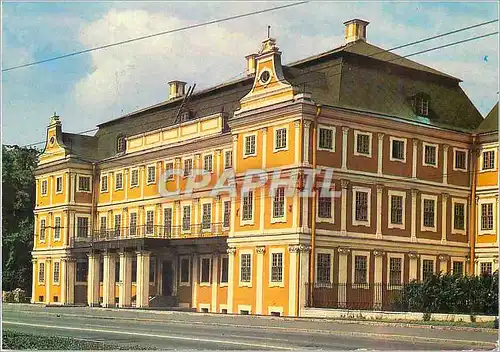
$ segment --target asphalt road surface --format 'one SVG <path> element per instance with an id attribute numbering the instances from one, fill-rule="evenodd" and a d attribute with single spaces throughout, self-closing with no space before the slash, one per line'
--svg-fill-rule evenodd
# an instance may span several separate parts
<path id="1" fill-rule="evenodd" d="M 452 330 L 390 325 L 373 325 L 316 320 L 245 316 L 220 315 L 197 313 L 125 310 L 81 307 L 46 307 L 35 305 L 3 304 L 2 321 L 3 327 L 17 331 L 48 335 L 66 336 L 91 341 L 98 341 L 126 346 L 133 345 L 163 349 L 257 350 L 291 350 L 296 349 L 351 350 L 361 349 L 366 350 L 490 350 L 496 347 L 497 333 L 492 330 Z"/>

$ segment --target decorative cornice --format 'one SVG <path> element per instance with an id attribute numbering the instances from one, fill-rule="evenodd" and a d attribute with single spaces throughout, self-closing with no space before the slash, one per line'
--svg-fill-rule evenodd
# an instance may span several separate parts
<path id="1" fill-rule="evenodd" d="M 376 249 L 373 251 L 373 255 L 376 257 L 380 257 L 386 254 L 385 253 L 383 250 Z"/>
<path id="2" fill-rule="evenodd" d="M 309 252 L 311 249 L 311 247 L 300 244 L 301 245 L 289 245 L 288 250 L 289 248 L 289 252 L 293 253 L 302 252 Z"/>
<path id="3" fill-rule="evenodd" d="M 419 258 L 419 254 L 417 252 L 411 251 L 412 252 L 408 252 L 408 257 L 411 259 L 417 259 Z"/>
<path id="4" fill-rule="evenodd" d="M 259 254 L 264 254 L 266 249 L 266 247 L 264 246 L 258 246 L 260 247 L 256 247 L 256 253 Z"/>
<path id="5" fill-rule="evenodd" d="M 340 247 L 338 248 L 338 252 L 339 254 L 343 254 L 348 255 L 346 254 L 350 253 L 351 250 L 348 248 L 344 247 Z"/>

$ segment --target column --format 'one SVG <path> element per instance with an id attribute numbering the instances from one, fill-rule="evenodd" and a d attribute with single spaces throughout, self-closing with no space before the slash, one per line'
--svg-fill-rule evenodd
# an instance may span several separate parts
<path id="1" fill-rule="evenodd" d="M 100 255 L 92 252 L 88 254 L 88 287 L 87 285 L 88 302 L 89 306 L 99 306 L 100 290 L 99 276 L 100 268 Z"/>
<path id="2" fill-rule="evenodd" d="M 443 144 L 443 184 L 448 184 L 448 176 L 447 178 L 448 170 L 448 155 L 449 145 L 445 144 L 444 146 Z"/>
<path id="3" fill-rule="evenodd" d="M 145 175 L 145 171 L 144 173 L 145 168 L 144 165 L 141 165 L 139 168 L 139 180 L 141 199 L 145 198 L 144 197 L 144 191 Z"/>
<path id="4" fill-rule="evenodd" d="M 125 194 L 124 197 L 126 202 L 128 199 L 128 198 L 129 180 L 129 170 L 127 167 L 124 171 L 123 176 L 123 186 Z M 157 177 L 159 180 L 159 175 Z M 159 181 L 158 182 L 159 184 Z"/>
<path id="5" fill-rule="evenodd" d="M 413 140 L 412 160 L 412 178 L 416 178 L 417 176 L 418 149 L 418 144 L 419 140 L 415 138 Z"/>
<path id="6" fill-rule="evenodd" d="M 439 269 L 441 273 L 446 274 L 448 271 L 448 262 L 450 258 L 450 256 L 446 254 L 442 254 L 441 256 L 440 254 L 438 258 L 439 262 Z"/>
<path id="7" fill-rule="evenodd" d="M 120 267 L 119 280 L 120 278 L 119 295 L 119 307 L 131 307 L 132 279 L 132 253 L 123 251 L 119 253 Z"/>
<path id="8" fill-rule="evenodd" d="M 233 309 L 234 279 L 234 263 L 235 265 L 234 259 L 236 251 L 236 248 L 232 247 L 231 247 L 227 249 L 228 257 L 228 277 L 227 300 L 227 313 L 233 313 Z M 230 222 L 233 223 L 234 221 Z"/>
<path id="9" fill-rule="evenodd" d="M 347 290 L 348 266 L 348 255 L 351 249 L 339 247 L 338 250 L 339 263 L 338 274 L 338 306 L 342 308 L 346 307 L 347 294 L 346 296 Z"/>
<path id="10" fill-rule="evenodd" d="M 342 139 L 342 170 L 347 170 L 347 166 L 348 146 L 348 135 L 349 127 L 342 127 L 343 138 Z"/>
<path id="11" fill-rule="evenodd" d="M 114 202 L 113 201 L 113 191 L 115 187 L 115 181 L 114 172 L 112 171 L 108 173 L 108 186 L 110 203 Z"/>
<path id="12" fill-rule="evenodd" d="M 103 273 L 103 307 L 115 307 L 115 289 L 116 285 L 115 276 L 115 271 L 116 261 L 115 254 L 108 251 L 104 252 L 103 263 L 104 268 Z"/>
<path id="13" fill-rule="evenodd" d="M 199 264 L 199 258 L 197 253 L 192 254 L 192 273 L 191 278 L 192 284 L 191 282 L 192 298 L 192 308 L 195 308 L 198 312 L 197 295 L 199 279 L 199 270 L 198 272 Z"/>
<path id="14" fill-rule="evenodd" d="M 221 213 L 221 196 L 219 195 L 217 195 L 215 199 L 215 222 L 216 226 L 215 231 L 218 233 L 220 233 L 222 228 Z"/>
<path id="15" fill-rule="evenodd" d="M 300 120 L 296 120 L 295 122 L 294 120 L 295 134 L 294 153 L 294 163 L 295 165 L 299 165 L 300 153 Z"/>
<path id="16" fill-rule="evenodd" d="M 261 129 L 262 133 L 262 169 L 264 170 L 266 169 L 266 165 L 267 159 L 266 161 L 267 155 L 267 133 L 268 129 L 269 128 L 265 127 Z"/>
<path id="17" fill-rule="evenodd" d="M 289 304 L 288 311 L 288 316 L 298 316 L 299 312 L 297 312 L 297 286 L 298 268 L 297 266 L 298 254 L 301 248 L 301 247 L 296 245 L 288 247 L 289 251 L 289 280 L 288 278 L 289 286 L 288 300 Z"/>
<path id="18" fill-rule="evenodd" d="M 150 257 L 150 252 L 144 251 L 137 251 L 137 262 L 136 297 L 136 308 L 149 307 L 149 279 Z"/>
<path id="19" fill-rule="evenodd" d="M 214 163 L 213 170 L 214 175 L 219 176 L 224 170 L 224 162 L 223 160 L 224 154 L 223 154 L 221 149 L 216 149 L 215 152 L 215 159 Z"/>
<path id="20" fill-rule="evenodd" d="M 411 193 L 411 242 L 417 242 L 417 236 L 416 238 L 417 228 L 417 200 L 419 192 L 418 190 L 412 188 Z"/>
<path id="21" fill-rule="evenodd" d="M 256 305 L 255 314 L 259 315 L 263 314 L 263 275 L 265 246 L 256 247 L 257 258 L 256 265 L 256 274 L 257 272 L 256 279 Z"/>
<path id="22" fill-rule="evenodd" d="M 299 310 L 298 315 L 300 316 L 303 309 L 307 306 L 308 300 L 308 292 L 307 288 L 309 284 L 309 279 L 310 267 L 309 269 L 310 257 L 309 259 L 311 247 L 309 246 L 305 246 L 301 245 L 300 252 L 300 260 L 299 273 L 300 277 L 299 284 L 300 285 L 299 292 Z"/>
<path id="23" fill-rule="evenodd" d="M 347 191 L 349 183 L 349 181 L 347 180 L 341 180 L 341 189 L 342 187 L 341 196 L 341 234 L 345 236 L 347 233 Z M 313 214 L 313 219 L 315 218 L 315 214 Z"/>
<path id="24" fill-rule="evenodd" d="M 217 298 L 219 277 L 218 276 L 219 268 L 218 270 L 219 264 L 219 255 L 218 253 L 214 253 L 212 257 L 212 268 L 211 283 L 212 293 L 211 310 L 213 313 L 217 313 Z"/>
<path id="25" fill-rule="evenodd" d="M 49 200 L 49 204 L 53 205 L 53 199 L 52 197 L 53 193 L 54 188 L 55 190 L 54 183 L 54 176 L 50 176 L 48 179 L 48 186 Z"/>
<path id="26" fill-rule="evenodd" d="M 75 303 L 75 292 L 76 270 L 76 258 L 70 257 L 66 259 L 66 267 L 67 271 L 66 280 L 66 304 L 71 305 Z"/>
<path id="27" fill-rule="evenodd" d="M 441 228 L 442 232 L 441 237 L 441 243 L 446 245 L 447 241 L 447 229 L 449 224 L 448 223 L 447 210 L 447 206 L 449 195 L 445 193 L 441 195 L 442 201 L 442 213 Z"/>
<path id="28" fill-rule="evenodd" d="M 48 222 L 46 225 L 46 229 L 45 231 L 47 244 L 48 248 L 51 248 L 52 246 L 53 231 L 54 223 L 54 217 L 52 212 L 49 212 L 48 215 Z"/>
<path id="29" fill-rule="evenodd" d="M 383 257 L 385 253 L 379 250 L 373 250 L 374 260 L 374 310 L 381 310 L 383 302 L 383 284 L 382 280 L 383 272 Z"/>
<path id="30" fill-rule="evenodd" d="M 60 279 L 59 277 L 60 285 L 60 300 L 61 304 L 66 305 L 67 281 L 67 259 L 65 258 L 61 258 L 60 263 Z"/>
<path id="31" fill-rule="evenodd" d="M 76 174 L 74 174 L 71 176 L 71 180 L 70 198 L 70 203 L 73 204 L 75 203 L 75 198 L 76 180 Z"/>
<path id="32" fill-rule="evenodd" d="M 377 165 L 377 173 L 378 175 L 382 175 L 383 161 L 383 142 L 384 134 L 382 133 L 378 133 L 378 152 L 377 156 L 378 160 Z"/>
<path id="33" fill-rule="evenodd" d="M 52 283 L 51 281 L 52 275 L 51 275 L 53 268 L 52 270 L 52 264 L 51 266 L 52 261 L 49 257 L 49 259 L 46 259 L 45 264 L 44 272 L 45 294 L 45 301 L 47 304 L 50 303 L 50 288 Z"/>
<path id="34" fill-rule="evenodd" d="M 412 280 L 417 280 L 418 276 L 418 253 L 414 252 L 410 252 L 408 253 L 409 261 L 409 282 L 414 281 Z"/>
<path id="35" fill-rule="evenodd" d="M 310 144 L 309 139 L 310 141 L 310 129 L 311 121 L 305 120 L 304 123 L 304 134 L 303 153 L 303 157 L 304 163 L 305 165 L 309 165 L 309 158 Z"/>
<path id="36" fill-rule="evenodd" d="M 238 153 L 237 142 L 238 144 L 238 135 L 233 135 L 232 151 L 233 163 L 233 169 L 236 175 L 237 171 L 237 160 L 239 156 L 237 155 Z M 244 147 L 243 145 L 242 148 Z"/>
<path id="37" fill-rule="evenodd" d="M 67 205 L 70 201 L 70 173 L 68 172 L 66 172 L 64 177 L 66 184 L 66 191 L 65 202 Z"/>
<path id="38" fill-rule="evenodd" d="M 38 274 L 37 259 L 33 258 L 32 261 L 32 293 L 31 302 L 32 304 L 36 302 L 37 302 L 36 291 L 36 285 L 38 281 Z"/>
<path id="39" fill-rule="evenodd" d="M 376 189 L 377 187 L 377 205 L 376 203 L 377 209 L 377 215 L 376 220 L 377 218 L 376 225 L 376 238 L 381 240 L 382 236 L 382 211 L 383 213 L 382 204 L 383 190 L 384 186 L 380 184 L 377 184 Z M 390 216 L 390 214 L 387 215 Z"/>

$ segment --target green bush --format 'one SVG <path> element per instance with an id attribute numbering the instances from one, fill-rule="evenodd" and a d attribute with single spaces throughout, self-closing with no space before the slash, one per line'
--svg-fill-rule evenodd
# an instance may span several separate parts
<path id="1" fill-rule="evenodd" d="M 498 271 L 492 275 L 474 276 L 464 276 L 447 274 L 443 275 L 434 275 L 421 282 L 414 281 L 406 285 L 395 299 L 393 306 L 393 310 L 428 313 L 451 313 L 477 315 L 477 314 L 492 315 L 498 315 Z"/>

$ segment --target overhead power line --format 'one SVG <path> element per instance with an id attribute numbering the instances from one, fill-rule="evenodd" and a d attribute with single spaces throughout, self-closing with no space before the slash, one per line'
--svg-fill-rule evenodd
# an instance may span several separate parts
<path id="1" fill-rule="evenodd" d="M 130 39 L 122 41 L 75 52 L 29 63 L 2 69 L 2 72 L 14 70 L 39 64 L 61 59 L 108 48 L 125 44 L 142 40 L 164 35 L 196 28 L 218 23 L 225 22 L 232 20 L 278 10 L 307 3 L 310 1 L 301 1 L 294 3 L 252 12 L 228 17 L 183 27 L 148 35 Z"/>

